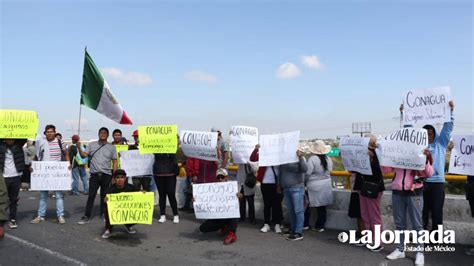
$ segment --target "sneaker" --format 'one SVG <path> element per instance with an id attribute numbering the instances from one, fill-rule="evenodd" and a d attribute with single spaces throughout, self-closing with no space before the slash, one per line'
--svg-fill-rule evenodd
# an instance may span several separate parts
<path id="1" fill-rule="evenodd" d="M 177 215 L 176 214 L 173 218 L 173 222 L 174 224 L 178 224 L 179 222 L 179 216 Z"/>
<path id="2" fill-rule="evenodd" d="M 129 226 L 125 225 L 126 232 L 130 234 L 135 234 L 136 232 L 136 231 L 133 226 Z"/>
<path id="3" fill-rule="evenodd" d="M 418 266 L 423 266 L 424 264 L 424 254 L 421 252 L 417 252 L 416 254 L 415 265 Z"/>
<path id="4" fill-rule="evenodd" d="M 44 221 L 45 220 L 44 217 L 38 216 L 36 217 L 32 220 L 29 222 L 32 224 L 37 224 Z"/>
<path id="5" fill-rule="evenodd" d="M 264 224 L 262 228 L 259 230 L 263 233 L 267 233 L 270 229 L 270 226 L 268 224 Z"/>
<path id="6" fill-rule="evenodd" d="M 393 252 L 386 256 L 387 259 L 390 260 L 400 259 L 401 258 L 405 258 L 405 252 L 400 251 L 397 249 L 396 248 Z"/>
<path id="7" fill-rule="evenodd" d="M 466 249 L 465 254 L 470 256 L 474 256 L 474 248 L 472 248 L 467 250 Z"/>
<path id="8" fill-rule="evenodd" d="M 59 216 L 58 219 L 59 224 L 65 224 L 66 222 L 65 218 L 63 217 L 65 216 Z"/>
<path id="9" fill-rule="evenodd" d="M 290 241 L 294 241 L 301 240 L 303 239 L 303 235 L 299 233 L 295 233 L 297 234 L 292 234 L 287 237 L 286 239 Z"/>
<path id="10" fill-rule="evenodd" d="M 304 225 L 303 230 L 307 230 L 311 228 L 309 226 L 305 226 Z"/>
<path id="11" fill-rule="evenodd" d="M 12 229 L 17 229 L 18 227 L 17 222 L 16 224 L 16 220 L 10 220 L 8 224 L 9 228 Z"/>
<path id="12" fill-rule="evenodd" d="M 102 233 L 102 238 L 106 239 L 110 238 L 111 234 L 111 231 L 108 229 L 107 228 L 103 234 Z"/>
<path id="13" fill-rule="evenodd" d="M 274 228 L 275 232 L 275 233 L 280 234 L 282 233 L 281 226 L 278 224 L 276 224 Z"/>
<path id="14" fill-rule="evenodd" d="M 384 249 L 384 247 L 383 246 L 379 246 L 375 248 L 370 248 L 367 246 L 366 245 L 367 249 L 368 249 L 373 252 L 378 252 Z"/>
<path id="15" fill-rule="evenodd" d="M 159 220 L 157 221 L 160 223 L 165 223 L 166 221 L 166 216 L 165 215 L 161 215 Z"/>
<path id="16" fill-rule="evenodd" d="M 324 232 L 325 230 L 325 228 L 314 228 L 314 231 L 320 232 Z"/>
<path id="17" fill-rule="evenodd" d="M 233 231 L 230 231 L 227 235 L 224 241 L 224 245 L 227 245 L 232 244 L 232 243 L 237 241 L 237 237 Z"/>
<path id="18" fill-rule="evenodd" d="M 78 220 L 78 224 L 83 225 L 90 222 L 89 217 L 85 216 L 83 216 L 79 222 Z"/>

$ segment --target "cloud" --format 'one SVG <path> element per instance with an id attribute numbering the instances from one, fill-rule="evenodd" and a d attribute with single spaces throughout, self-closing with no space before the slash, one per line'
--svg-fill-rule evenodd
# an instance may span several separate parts
<path id="1" fill-rule="evenodd" d="M 301 56 L 301 63 L 307 67 L 313 69 L 318 70 L 322 70 L 326 67 L 325 66 L 320 60 L 318 56 L 314 55 L 305 55 Z"/>
<path id="2" fill-rule="evenodd" d="M 110 67 L 106 67 L 101 69 L 102 73 L 106 76 L 107 79 L 110 79 L 117 82 L 121 84 L 137 86 L 144 86 L 152 84 L 152 79 L 146 74 L 133 71 L 125 72 L 117 68 Z"/>
<path id="3" fill-rule="evenodd" d="M 297 77 L 301 75 L 301 71 L 300 70 L 295 64 L 288 62 L 279 66 L 279 67 L 276 73 L 276 77 L 279 79 L 292 79 Z"/>
<path id="4" fill-rule="evenodd" d="M 188 80 L 197 81 L 202 81 L 210 83 L 213 83 L 217 82 L 217 77 L 213 75 L 200 70 L 192 70 L 184 75 L 184 78 Z"/>

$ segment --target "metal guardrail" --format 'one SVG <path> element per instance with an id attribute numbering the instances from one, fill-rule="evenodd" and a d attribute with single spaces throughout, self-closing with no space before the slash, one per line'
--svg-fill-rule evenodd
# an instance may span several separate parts
<path id="1" fill-rule="evenodd" d="M 346 181 L 345 183 L 345 187 L 346 189 L 350 189 L 350 172 L 346 171 L 331 171 L 331 176 L 334 177 L 345 177 Z M 444 179 L 448 182 L 467 182 L 467 176 L 463 175 L 458 175 L 446 174 Z M 385 174 L 383 179 L 392 179 L 394 176 L 393 172 L 389 174 Z M 230 171 L 237 171 L 238 167 L 237 165 L 232 165 L 228 167 Z"/>

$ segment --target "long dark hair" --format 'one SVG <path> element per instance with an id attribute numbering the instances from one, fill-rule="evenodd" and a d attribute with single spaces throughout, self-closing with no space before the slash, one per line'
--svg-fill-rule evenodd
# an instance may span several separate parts
<path id="1" fill-rule="evenodd" d="M 323 167 L 323 168 L 326 172 L 328 169 L 328 167 L 327 156 L 323 154 L 316 154 L 319 158 Z"/>

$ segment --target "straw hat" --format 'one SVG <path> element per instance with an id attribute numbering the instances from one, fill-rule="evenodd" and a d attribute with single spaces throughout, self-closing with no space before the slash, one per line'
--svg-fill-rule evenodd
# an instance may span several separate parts
<path id="1" fill-rule="evenodd" d="M 310 152 L 314 154 L 318 154 L 323 155 L 328 153 L 331 151 L 331 147 L 330 145 L 326 145 L 324 141 L 320 140 L 318 140 L 309 148 Z"/>

